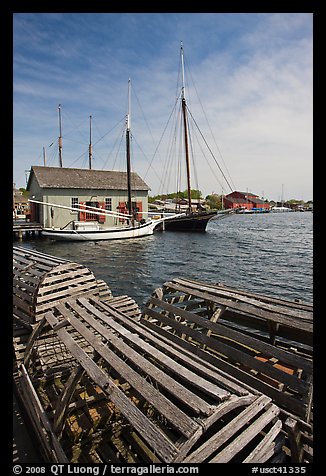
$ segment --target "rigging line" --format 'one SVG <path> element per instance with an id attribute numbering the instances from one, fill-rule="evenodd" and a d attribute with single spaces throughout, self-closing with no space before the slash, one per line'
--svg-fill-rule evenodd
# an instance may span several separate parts
<path id="1" fill-rule="evenodd" d="M 81 155 L 76 158 L 72 163 L 69 164 L 71 165 L 68 165 L 68 168 L 71 167 L 81 158 L 88 152 L 86 151 L 84 151 Z M 84 160 L 85 162 L 85 158 L 84 156 Z"/>
<path id="2" fill-rule="evenodd" d="M 149 160 L 147 156 L 143 150 L 140 145 L 135 138 L 133 134 L 132 136 L 133 140 L 136 144 L 143 155 L 148 162 Z M 160 176 L 159 175 L 156 171 L 156 170 L 153 169 L 153 171 L 157 178 L 160 180 Z"/>
<path id="3" fill-rule="evenodd" d="M 178 98 L 177 98 L 172 109 L 167 122 L 164 129 L 158 144 L 154 152 L 154 154 L 151 160 L 148 168 L 145 174 L 144 179 L 146 178 L 148 172 L 152 165 L 152 163 L 154 159 L 162 141 L 168 126 L 172 116 L 175 110 L 176 106 L 178 102 Z"/>
<path id="4" fill-rule="evenodd" d="M 69 131 L 64 135 L 61 137 L 67 139 L 67 136 L 72 133 L 78 131 L 79 134 L 83 137 L 83 136 L 80 130 L 79 129 L 84 122 L 81 122 L 82 123 L 78 126 L 77 127 L 71 118 L 70 114 L 64 109 L 63 113 L 68 119 L 70 121 L 74 128 L 70 131 Z M 84 121 L 84 119 L 82 120 Z M 62 104 L 61 105 L 62 107 Z"/>
<path id="5" fill-rule="evenodd" d="M 139 107 L 143 117 L 143 119 L 146 125 L 153 143 L 154 145 L 154 138 L 152 134 L 151 129 L 150 129 L 148 121 L 147 121 L 143 110 L 140 102 L 136 93 L 134 89 L 133 84 L 131 84 L 132 91 L 133 97 L 135 97 L 137 101 Z"/>
<path id="6" fill-rule="evenodd" d="M 179 129 L 178 122 L 178 114 L 180 114 L 180 110 L 177 110 L 176 106 L 176 102 L 168 120 L 169 123 L 172 117 L 174 121 L 170 130 L 170 135 L 167 141 L 167 151 L 165 163 L 163 170 L 162 179 L 160 185 L 162 192 L 165 191 L 168 195 L 169 189 L 169 184 L 171 184 L 171 176 L 173 173 L 173 168 L 175 165 L 176 150 L 177 142 L 177 134 L 176 134 Z M 174 176 L 177 180 L 177 167 Z"/>
<path id="7" fill-rule="evenodd" d="M 192 83 L 192 84 L 195 90 L 197 98 L 202 110 L 204 116 L 212 137 L 215 145 L 222 160 L 224 166 L 228 174 L 231 184 L 232 182 L 233 190 L 237 189 L 236 188 L 233 182 L 229 171 L 227 167 L 219 147 L 217 143 L 214 135 L 209 122 L 199 95 L 192 75 L 191 72 L 187 66 L 187 75 L 188 73 L 191 79 Z"/>
<path id="8" fill-rule="evenodd" d="M 195 179 L 196 188 L 199 192 L 199 183 L 198 178 L 197 169 L 196 165 L 195 160 L 194 143 L 192 139 L 192 130 L 190 133 L 190 125 L 188 120 L 188 136 L 189 140 L 190 148 L 191 153 L 190 153 L 192 164 L 192 169 L 194 173 Z"/>
<path id="9" fill-rule="evenodd" d="M 229 182 L 221 168 L 210 147 L 209 146 L 198 125 L 191 113 L 188 107 L 187 108 L 187 109 L 194 122 L 200 134 L 206 145 L 212 156 L 222 175 L 229 187 L 232 193 L 233 190 Z"/>
<path id="10" fill-rule="evenodd" d="M 201 142 L 197 139 L 200 150 L 204 158 L 205 158 L 206 162 L 210 169 L 215 179 L 220 185 L 223 190 L 223 185 L 216 173 L 214 169 L 212 168 L 211 164 L 208 160 L 202 146 Z M 196 134 L 194 129 L 193 132 L 196 138 L 197 138 Z"/>
<path id="11" fill-rule="evenodd" d="M 119 121 L 107 132 L 95 142 L 93 144 L 93 148 L 99 142 L 107 135 L 114 130 L 122 121 L 124 125 L 125 123 L 125 116 L 123 116 L 123 118 Z M 95 123 L 96 128 L 99 130 L 97 124 Z"/>
<path id="12" fill-rule="evenodd" d="M 124 137 L 125 127 L 125 122 L 124 122 L 122 127 L 119 132 L 119 136 L 118 134 L 111 150 L 107 156 L 107 157 L 102 168 L 102 171 L 106 166 L 106 165 L 116 146 L 119 140 L 119 145 L 117 149 L 116 155 L 113 164 L 113 168 L 112 166 L 113 170 L 116 162 L 117 156 L 119 153 L 121 148 L 121 144 Z"/>

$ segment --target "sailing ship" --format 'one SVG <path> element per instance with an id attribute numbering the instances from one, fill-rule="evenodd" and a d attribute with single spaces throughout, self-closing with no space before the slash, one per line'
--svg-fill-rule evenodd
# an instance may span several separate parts
<path id="1" fill-rule="evenodd" d="M 83 207 L 79 204 L 74 207 L 68 207 L 61 205 L 50 203 L 46 203 L 32 199 L 28 200 L 33 203 L 38 203 L 52 208 L 51 213 L 53 213 L 53 207 L 86 213 L 90 212 L 95 215 L 113 216 L 122 221 L 117 226 L 106 227 L 96 221 L 91 222 L 71 221 L 67 227 L 59 228 L 50 227 L 42 229 L 42 235 L 51 239 L 58 240 L 80 241 L 91 240 L 96 241 L 103 240 L 135 238 L 152 235 L 156 227 L 161 223 L 164 218 L 152 219 L 135 219 L 138 215 L 132 205 L 131 156 L 130 152 L 131 148 L 130 108 L 131 100 L 130 94 L 131 88 L 131 81 L 129 78 L 128 85 L 128 112 L 126 116 L 126 129 L 125 133 L 126 141 L 127 183 L 127 213 L 121 213 L 105 210 L 96 207 L 90 206 Z M 59 152 L 61 152 L 61 142 L 59 139 Z M 62 165 L 61 155 L 60 153 L 60 162 Z M 60 128 L 60 138 L 61 136 L 61 126 Z"/>
<path id="2" fill-rule="evenodd" d="M 179 97 L 181 100 L 181 107 L 183 131 L 183 135 L 187 182 L 187 208 L 185 213 L 176 214 L 169 218 L 165 219 L 162 223 L 161 228 L 168 231 L 203 232 L 205 232 L 209 220 L 216 219 L 227 216 L 229 211 L 225 210 L 219 212 L 207 210 L 198 203 L 197 208 L 193 207 L 193 203 L 191 193 L 191 175 L 190 168 L 189 145 L 189 124 L 188 109 L 185 92 L 185 79 L 184 56 L 184 52 L 182 42 L 180 51 L 181 57 L 181 74 L 182 78 L 181 93 Z M 225 177 L 222 171 L 223 176 Z"/>

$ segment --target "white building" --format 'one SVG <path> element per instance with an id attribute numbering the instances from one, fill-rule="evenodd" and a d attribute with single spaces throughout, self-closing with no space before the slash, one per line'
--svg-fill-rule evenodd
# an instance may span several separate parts
<path id="1" fill-rule="evenodd" d="M 67 207 L 90 206 L 127 214 L 127 173 L 125 172 L 40 166 L 32 166 L 27 186 L 30 198 L 39 201 Z M 39 222 L 45 227 L 54 227 L 62 228 L 68 225 L 72 220 L 85 221 L 98 221 L 108 226 L 112 225 L 123 219 L 81 211 L 75 211 L 31 203 L 31 221 Z M 132 199 L 133 208 L 139 213 L 138 219 L 145 218 L 148 211 L 148 197 L 149 187 L 136 173 L 132 172 L 131 177 Z"/>

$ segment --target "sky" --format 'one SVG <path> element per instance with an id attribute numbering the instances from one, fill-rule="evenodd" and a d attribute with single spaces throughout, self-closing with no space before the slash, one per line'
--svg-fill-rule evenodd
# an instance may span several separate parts
<path id="1" fill-rule="evenodd" d="M 248 191 L 268 200 L 313 200 L 313 13 L 14 13 L 13 18 L 13 181 L 17 188 L 25 187 L 31 165 L 44 165 L 43 147 L 47 166 L 59 166 L 58 142 L 59 130 L 58 106 L 61 105 L 61 118 L 64 167 L 87 168 L 90 131 L 90 114 L 92 118 L 93 169 L 123 170 L 125 160 L 124 129 L 128 105 L 128 80 L 131 79 L 132 169 L 140 175 L 150 187 L 150 195 L 175 191 L 177 181 L 167 184 L 169 177 L 176 177 L 170 157 L 173 133 L 167 133 L 174 105 L 179 96 L 180 74 L 180 44 L 184 49 L 185 89 L 189 117 L 197 121 L 192 133 L 191 148 L 195 150 L 196 169 L 192 170 L 192 188 L 199 188 L 204 196 L 213 193 L 228 193 L 232 190 Z M 206 153 L 196 140 L 203 136 L 209 148 Z"/>

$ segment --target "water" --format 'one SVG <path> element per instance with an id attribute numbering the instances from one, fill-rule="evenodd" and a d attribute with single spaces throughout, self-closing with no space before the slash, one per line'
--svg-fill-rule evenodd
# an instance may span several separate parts
<path id="1" fill-rule="evenodd" d="M 298 299 L 312 304 L 313 298 L 313 214 L 309 212 L 298 213 L 276 213 L 241 215 L 233 215 L 223 219 L 210 221 L 205 234 L 199 234 L 168 232 L 156 232 L 152 235 L 134 240 L 115 240 L 103 242 L 58 242 L 39 239 L 15 242 L 15 246 L 23 246 L 80 263 L 88 267 L 98 279 L 103 279 L 109 286 L 114 296 L 126 294 L 134 298 L 140 306 L 144 304 L 155 288 L 160 286 L 166 281 L 178 277 L 183 277 L 213 283 L 219 282 L 236 288 L 291 300 Z"/>

